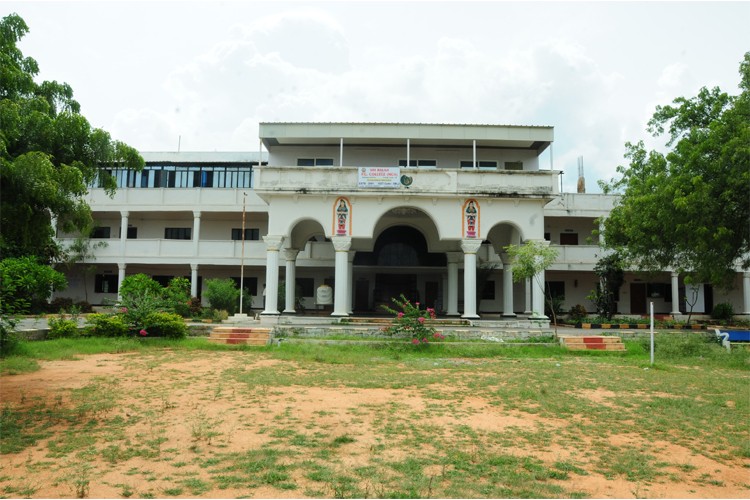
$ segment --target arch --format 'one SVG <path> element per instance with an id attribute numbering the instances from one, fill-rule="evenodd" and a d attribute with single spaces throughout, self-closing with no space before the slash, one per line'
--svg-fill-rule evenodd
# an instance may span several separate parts
<path id="1" fill-rule="evenodd" d="M 493 225 L 487 233 L 486 240 L 490 242 L 493 248 L 498 255 L 502 254 L 505 247 L 512 244 L 515 245 L 520 244 L 523 240 L 523 234 L 519 226 L 513 222 L 509 221 L 502 221 Z"/>
<path id="2" fill-rule="evenodd" d="M 379 217 L 373 228 L 373 236 L 366 248 L 361 249 L 366 250 L 373 251 L 378 238 L 387 230 L 392 227 L 399 226 L 404 226 L 412 228 L 418 231 L 425 240 L 428 252 L 434 252 L 447 251 L 449 248 L 443 248 L 446 244 L 441 242 L 439 228 L 432 215 L 420 208 L 412 206 L 397 206 L 389 209 L 383 212 Z"/>
<path id="3" fill-rule="evenodd" d="M 293 248 L 299 250 L 303 250 L 308 241 L 312 238 L 317 237 L 326 238 L 326 232 L 323 226 L 318 220 L 309 218 L 304 218 L 296 220 L 291 226 L 290 237 L 288 241 L 289 248 Z"/>

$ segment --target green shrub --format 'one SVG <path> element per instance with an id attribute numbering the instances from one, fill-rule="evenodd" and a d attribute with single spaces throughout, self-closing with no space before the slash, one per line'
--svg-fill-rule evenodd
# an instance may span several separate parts
<path id="1" fill-rule="evenodd" d="M 48 307 L 47 300 L 52 291 L 64 289 L 67 285 L 67 281 L 64 275 L 47 265 L 38 263 L 35 257 L 27 256 L 28 257 L 10 258 L 0 260 L 0 300 L 3 304 L 3 311 L 21 314 L 28 312 L 42 312 Z"/>
<path id="2" fill-rule="evenodd" d="M 714 306 L 711 315 L 712 319 L 723 320 L 727 321 L 731 320 L 734 314 L 733 306 L 728 303 L 719 303 Z"/>
<path id="3" fill-rule="evenodd" d="M 166 307 L 182 317 L 187 317 L 191 314 L 190 307 L 191 299 L 190 292 L 191 284 L 189 280 L 183 277 L 176 277 L 171 279 L 167 287 L 162 291 Z"/>
<path id="4" fill-rule="evenodd" d="M 51 339 L 75 337 L 79 335 L 79 330 L 77 321 L 70 319 L 66 319 L 62 316 L 58 318 L 49 318 L 48 321 L 49 330 L 47 334 L 47 338 Z"/>
<path id="5" fill-rule="evenodd" d="M 51 313 L 59 313 L 62 311 L 70 311 L 74 303 L 73 299 L 68 297 L 57 297 L 51 301 L 47 309 Z"/>
<path id="6" fill-rule="evenodd" d="M 15 331 L 15 327 L 18 321 L 15 317 L 0 311 L 0 357 L 5 357 L 14 353 L 17 349 L 19 342 L 18 336 Z"/>
<path id="7" fill-rule="evenodd" d="M 571 307 L 569 311 L 569 319 L 574 322 L 578 322 L 582 320 L 587 317 L 587 311 L 585 307 L 580 304 Z"/>
<path id="8" fill-rule="evenodd" d="M 125 315 L 125 320 L 131 328 L 136 329 L 142 328 L 146 317 L 150 314 L 157 311 L 163 310 L 166 306 L 164 298 L 164 288 L 157 282 L 150 277 L 144 274 L 137 274 L 128 276 L 124 279 L 120 288 L 120 304 L 122 308 L 121 312 Z"/>
<path id="9" fill-rule="evenodd" d="M 218 323 L 219 323 L 227 319 L 228 319 L 229 313 L 225 310 L 219 310 L 214 309 L 212 312 L 211 318 L 213 322 Z"/>
<path id="10" fill-rule="evenodd" d="M 84 300 L 85 301 L 79 301 L 75 303 L 74 307 L 77 308 L 79 313 L 85 313 L 87 314 L 93 312 L 93 308 L 91 304 L 88 302 Z"/>
<path id="11" fill-rule="evenodd" d="M 202 303 L 200 298 L 196 297 L 191 297 L 189 303 L 189 311 L 191 317 L 200 317 L 203 313 L 203 308 Z"/>
<path id="12" fill-rule="evenodd" d="M 240 292 L 233 280 L 229 279 L 215 279 L 206 280 L 206 288 L 204 295 L 208 301 L 211 308 L 219 310 L 224 310 L 231 314 L 237 313 Z"/>
<path id="13" fill-rule="evenodd" d="M 180 315 L 172 313 L 155 312 L 148 315 L 144 320 L 143 328 L 147 333 L 148 336 L 157 336 L 175 339 L 181 339 L 187 337 L 187 326 Z"/>
<path id="14" fill-rule="evenodd" d="M 119 315 L 97 314 L 92 314 L 87 317 L 87 334 L 99 337 L 122 337 L 127 335 L 129 328 L 123 316 Z"/>

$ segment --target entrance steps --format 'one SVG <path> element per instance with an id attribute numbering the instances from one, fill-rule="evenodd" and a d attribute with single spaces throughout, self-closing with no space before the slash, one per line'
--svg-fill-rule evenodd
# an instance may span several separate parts
<path id="1" fill-rule="evenodd" d="M 571 350 L 594 350 L 617 351 L 624 352 L 626 349 L 621 337 L 615 336 L 602 336 L 590 335 L 586 336 L 560 335 L 559 338 L 561 345 Z"/>
<path id="2" fill-rule="evenodd" d="M 270 344 L 271 339 L 271 331 L 269 328 L 253 327 L 238 327 L 221 326 L 213 328 L 207 341 L 214 343 L 237 345 L 237 344 L 262 346 Z"/>

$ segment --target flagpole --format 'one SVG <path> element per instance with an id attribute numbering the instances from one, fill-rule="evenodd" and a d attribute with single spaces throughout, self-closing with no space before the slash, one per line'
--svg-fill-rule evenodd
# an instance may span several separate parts
<path id="1" fill-rule="evenodd" d="M 246 199 L 247 193 L 243 191 L 243 203 L 242 218 L 241 241 L 242 239 L 241 248 L 241 265 L 240 288 L 240 295 L 239 314 L 242 315 L 243 313 L 243 304 L 244 282 L 244 264 L 245 242 L 245 235 L 246 213 Z"/>

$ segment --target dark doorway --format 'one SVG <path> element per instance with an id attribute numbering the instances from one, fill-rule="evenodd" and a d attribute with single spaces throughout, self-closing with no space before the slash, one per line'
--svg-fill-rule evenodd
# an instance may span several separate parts
<path id="1" fill-rule="evenodd" d="M 409 300 L 413 302 L 420 301 L 419 294 L 417 288 L 417 274 L 391 274 L 377 273 L 375 287 L 373 291 L 373 301 L 376 312 L 382 312 L 381 304 L 385 304 L 394 308 L 391 298 L 397 298 L 402 294 Z"/>
<path id="2" fill-rule="evenodd" d="M 631 283 L 630 288 L 630 310 L 631 314 L 646 314 L 646 283 Z"/>
<path id="3" fill-rule="evenodd" d="M 439 283 L 436 281 L 426 281 L 425 284 L 425 297 L 424 299 L 425 307 L 429 307 L 435 309 L 437 308 L 437 303 L 439 295 Z"/>
<path id="4" fill-rule="evenodd" d="M 370 309 L 369 300 L 370 284 L 369 280 L 365 279 L 358 279 L 355 284 L 354 307 L 355 311 L 366 311 Z"/>

